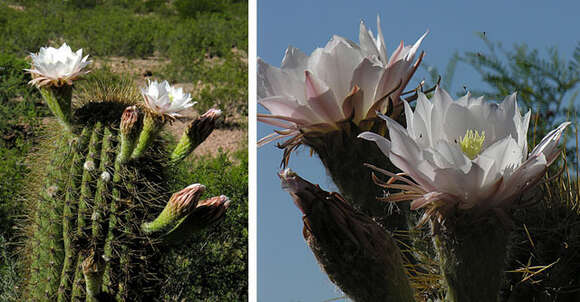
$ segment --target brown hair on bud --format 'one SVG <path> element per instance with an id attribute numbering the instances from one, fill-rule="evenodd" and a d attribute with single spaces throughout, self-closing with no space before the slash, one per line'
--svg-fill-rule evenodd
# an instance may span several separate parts
<path id="1" fill-rule="evenodd" d="M 139 117 L 139 114 L 136 106 L 133 105 L 126 108 L 123 113 L 121 118 L 120 129 L 123 135 L 129 135 L 132 133 L 137 133 L 134 129 Z"/>
<path id="2" fill-rule="evenodd" d="M 197 183 L 191 185 L 172 195 L 168 203 L 168 207 L 176 214 L 181 215 L 186 215 L 193 209 L 197 207 L 199 199 L 205 190 L 205 186 Z"/>
<path id="3" fill-rule="evenodd" d="M 216 196 L 199 202 L 196 208 L 192 214 L 194 216 L 200 227 L 206 227 L 211 225 L 221 220 L 224 216 L 226 211 L 230 206 L 231 202 L 227 196 L 222 195 L 220 196 Z"/>
<path id="4" fill-rule="evenodd" d="M 187 130 L 187 134 L 191 140 L 195 144 L 199 144 L 205 140 L 209 136 L 216 126 L 216 122 L 222 116 L 222 111 L 219 109 L 212 108 L 189 124 Z"/>

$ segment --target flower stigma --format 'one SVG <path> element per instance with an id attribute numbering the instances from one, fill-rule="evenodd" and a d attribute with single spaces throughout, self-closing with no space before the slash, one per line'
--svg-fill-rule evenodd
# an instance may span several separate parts
<path id="1" fill-rule="evenodd" d="M 485 131 L 481 131 L 481 136 L 477 131 L 471 130 L 467 130 L 465 136 L 460 141 L 460 145 L 462 150 L 466 156 L 472 160 L 479 154 L 482 148 L 485 137 Z"/>

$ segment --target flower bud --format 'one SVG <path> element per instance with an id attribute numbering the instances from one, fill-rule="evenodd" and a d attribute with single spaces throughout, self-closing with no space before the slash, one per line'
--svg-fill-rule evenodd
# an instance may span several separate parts
<path id="1" fill-rule="evenodd" d="M 191 209 L 195 208 L 198 203 L 199 199 L 205 190 L 205 186 L 197 183 L 189 186 L 176 193 L 173 194 L 168 203 L 167 206 L 174 214 L 179 216 L 186 215 L 190 212 Z"/>
<path id="2" fill-rule="evenodd" d="M 230 199 L 224 195 L 216 196 L 199 202 L 196 208 L 191 215 L 193 220 L 197 222 L 197 225 L 199 229 L 210 226 L 216 223 L 221 220 L 224 216 L 226 211 L 229 207 L 231 203 Z"/>
<path id="3" fill-rule="evenodd" d="M 120 128 L 122 135 L 128 136 L 132 135 L 136 132 L 135 129 L 135 124 L 137 123 L 139 116 L 139 114 L 136 106 L 133 105 L 126 108 L 123 113 L 121 119 Z"/>
<path id="4" fill-rule="evenodd" d="M 189 124 L 185 132 L 182 136 L 178 144 L 171 155 L 171 162 L 176 163 L 184 159 L 188 155 L 208 137 L 215 128 L 217 120 L 221 117 L 222 112 L 221 110 L 212 108 Z"/>
<path id="5" fill-rule="evenodd" d="M 147 234 L 163 232 L 167 231 L 176 226 L 180 221 L 184 217 L 191 213 L 198 203 L 199 199 L 205 190 L 205 186 L 200 184 L 193 184 L 173 194 L 163 210 L 156 219 L 151 222 L 147 222 L 142 225 L 142 230 Z"/>

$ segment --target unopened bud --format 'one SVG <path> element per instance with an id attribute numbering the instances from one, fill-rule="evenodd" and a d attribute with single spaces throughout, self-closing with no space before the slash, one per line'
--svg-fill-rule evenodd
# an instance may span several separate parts
<path id="1" fill-rule="evenodd" d="M 205 113 L 189 124 L 186 133 L 189 137 L 194 145 L 196 146 L 202 143 L 211 133 L 214 129 L 216 125 L 217 120 L 221 117 L 222 113 L 221 109 L 216 109 L 212 108 Z"/>
<path id="2" fill-rule="evenodd" d="M 197 183 L 191 185 L 172 195 L 168 203 L 167 207 L 179 216 L 188 214 L 191 209 L 195 208 L 198 203 L 199 199 L 205 190 L 205 186 Z"/>
<path id="3" fill-rule="evenodd" d="M 199 202 L 196 208 L 191 215 L 194 221 L 196 221 L 197 228 L 199 229 L 210 226 L 216 223 L 221 220 L 224 216 L 231 203 L 230 199 L 226 195 L 221 195 L 204 200 Z"/>
<path id="4" fill-rule="evenodd" d="M 225 214 L 231 203 L 230 199 L 224 195 L 217 196 L 198 202 L 197 206 L 193 212 L 183 219 L 178 226 L 165 236 L 165 242 L 169 244 L 176 244 L 191 236 L 192 233 L 196 233 L 203 229 L 220 222 L 225 216 Z"/>
<path id="5" fill-rule="evenodd" d="M 128 106 L 124 111 L 122 115 L 120 125 L 121 134 L 129 136 L 137 132 L 134 130 L 139 117 L 139 114 L 136 106 Z"/>
<path id="6" fill-rule="evenodd" d="M 166 206 L 153 222 L 147 222 L 142 225 L 142 230 L 147 234 L 166 231 L 178 224 L 181 219 L 191 213 L 193 209 L 195 209 L 201 196 L 205 190 L 205 186 L 200 184 L 193 184 L 172 195 Z"/>
<path id="7" fill-rule="evenodd" d="M 186 157 L 209 136 L 214 129 L 215 129 L 217 120 L 221 117 L 222 111 L 218 109 L 209 109 L 208 111 L 190 123 L 171 155 L 171 162 L 175 164 L 181 161 Z"/>

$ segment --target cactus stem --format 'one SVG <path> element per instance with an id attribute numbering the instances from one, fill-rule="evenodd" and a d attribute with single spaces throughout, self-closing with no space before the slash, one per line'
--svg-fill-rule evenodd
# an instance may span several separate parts
<path id="1" fill-rule="evenodd" d="M 79 236 L 84 236 L 84 229 L 87 225 L 88 207 L 89 209 L 91 194 L 91 188 L 90 184 L 95 177 L 93 172 L 94 168 L 95 155 L 100 149 L 100 144 L 99 139 L 102 126 L 99 122 L 94 126 L 89 145 L 89 152 L 85 161 L 81 185 L 81 193 L 78 204 L 78 216 L 77 231 Z M 86 163 L 93 163 L 89 165 Z M 87 166 L 92 166 L 88 168 L 88 170 Z"/>
<path id="2" fill-rule="evenodd" d="M 70 170 L 69 186 L 66 191 L 64 208 L 63 213 L 63 235 L 65 255 L 58 293 L 58 301 L 65 301 L 69 295 L 72 287 L 72 280 L 74 272 L 74 259 L 73 257 L 76 253 L 76 249 L 73 243 L 75 237 L 74 232 L 75 217 L 72 213 L 76 212 L 76 202 L 73 202 L 78 195 L 78 190 L 80 183 L 80 179 L 82 172 L 82 163 L 84 160 L 83 152 L 88 144 L 90 133 L 90 128 L 84 128 L 78 141 L 75 145 L 73 159 Z"/>
<path id="3" fill-rule="evenodd" d="M 46 86 L 39 89 L 43 98 L 51 111 L 58 120 L 61 126 L 65 129 L 67 133 L 72 133 L 71 128 L 71 102 L 73 86 L 68 85 L 64 85 L 59 87 L 50 86 Z"/>
<path id="4" fill-rule="evenodd" d="M 121 198 L 121 192 L 119 189 L 119 184 L 121 180 L 121 161 L 115 161 L 115 170 L 113 178 L 113 183 L 112 198 L 109 211 L 109 223 L 108 232 L 104 248 L 104 256 L 106 261 L 103 279 L 103 290 L 113 296 L 114 295 L 113 278 L 113 263 L 112 265 L 114 239 L 118 232 L 116 228 L 118 224 L 118 211 Z"/>
<path id="5" fill-rule="evenodd" d="M 103 263 L 101 258 L 97 256 L 92 252 L 82 263 L 82 269 L 85 280 L 86 290 L 86 302 L 99 302 L 98 296 L 101 292 L 102 279 L 103 275 Z"/>
<path id="6" fill-rule="evenodd" d="M 158 117 L 154 116 L 152 113 L 146 112 L 143 122 L 143 126 L 136 146 L 132 153 L 131 158 L 135 159 L 140 157 L 143 155 L 150 144 L 157 135 L 161 129 L 164 124 L 163 120 Z"/>
<path id="7" fill-rule="evenodd" d="M 102 246 L 96 246 L 98 243 L 103 242 L 106 232 L 105 227 L 106 227 L 105 222 L 108 215 L 107 202 L 107 182 L 105 177 L 98 177 L 94 200 L 94 204 L 92 218 L 94 218 L 92 225 L 92 238 L 94 247 L 101 248 Z M 105 128 L 103 136 L 99 171 L 106 172 L 110 167 L 112 163 L 112 158 L 111 154 L 113 150 L 112 141 L 113 136 L 109 128 Z"/>

